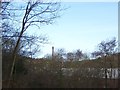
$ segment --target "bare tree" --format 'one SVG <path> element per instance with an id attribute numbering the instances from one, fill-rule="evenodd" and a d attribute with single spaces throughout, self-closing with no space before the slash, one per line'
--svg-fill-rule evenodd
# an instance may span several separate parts
<path id="1" fill-rule="evenodd" d="M 65 50 L 66 49 L 61 48 L 59 49 L 55 52 L 55 55 L 56 59 L 63 60 L 65 55 L 66 55 Z"/>
<path id="2" fill-rule="evenodd" d="M 74 61 L 72 60 L 77 61 L 81 59 L 85 58 L 85 54 L 81 51 L 83 50 L 77 49 L 76 51 L 70 52 L 67 53 L 67 59 L 72 61 Z"/>
<path id="3" fill-rule="evenodd" d="M 102 52 L 96 51 L 95 51 L 91 53 L 92 57 L 95 58 L 100 58 L 102 54 L 100 53 Z"/>
<path id="4" fill-rule="evenodd" d="M 104 41 L 103 41 L 98 45 L 99 49 L 100 52 L 101 50 L 101 53 L 105 55 L 106 57 L 106 55 L 110 55 L 114 53 L 116 45 L 116 40 L 115 36 L 112 40 Z"/>
<path id="5" fill-rule="evenodd" d="M 74 59 L 74 53 L 70 52 L 68 52 L 67 55 L 67 59 L 71 61 L 75 60 Z"/>
<path id="6" fill-rule="evenodd" d="M 75 54 L 76 59 L 79 60 L 83 57 L 83 55 L 82 51 L 78 49 Z"/>
<path id="7" fill-rule="evenodd" d="M 99 50 L 92 53 L 93 56 L 96 57 L 98 56 L 106 58 L 105 59 L 105 66 L 104 64 L 105 68 L 105 86 L 107 89 L 107 67 L 108 69 L 107 64 L 107 57 L 115 53 L 116 42 L 116 38 L 115 37 L 113 38 L 111 39 L 113 40 L 103 41 L 99 44 L 98 43 L 98 48 Z M 110 62 L 111 73 L 112 71 L 112 64 L 110 60 L 112 59 L 108 60 L 110 61 L 109 64 Z"/>
<path id="8" fill-rule="evenodd" d="M 38 0 L 33 1 L 29 0 L 30 1 L 23 3 L 25 4 L 19 4 L 18 6 L 11 2 L 13 4 L 9 4 L 9 6 L 5 7 L 5 9 L 7 13 L 8 15 L 9 13 L 9 17 L 6 18 L 13 21 L 11 21 L 9 22 L 15 23 L 16 26 L 21 23 L 20 28 L 19 26 L 17 27 L 18 31 L 18 35 L 15 37 L 17 37 L 15 45 L 13 52 L 13 62 L 11 70 L 10 77 L 8 84 L 8 88 L 10 85 L 10 80 L 12 79 L 15 63 L 16 59 L 16 55 L 18 54 L 20 43 L 21 45 L 21 41 L 24 36 L 25 32 L 28 31 L 29 27 L 34 26 L 38 27 L 39 28 L 42 26 L 40 25 L 48 24 L 46 25 L 51 24 L 55 21 L 53 20 L 59 17 L 59 11 L 62 11 L 61 6 L 59 2 L 46 2 Z"/>

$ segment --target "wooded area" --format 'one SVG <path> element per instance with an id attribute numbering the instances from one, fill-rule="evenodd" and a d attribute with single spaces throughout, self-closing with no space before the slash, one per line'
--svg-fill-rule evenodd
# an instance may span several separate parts
<path id="1" fill-rule="evenodd" d="M 86 60 L 82 61 L 78 61 L 70 62 L 72 61 L 67 61 L 62 64 L 63 63 L 59 60 L 54 60 L 39 59 L 35 59 L 19 56 L 18 58 L 17 56 L 17 61 L 15 66 L 14 77 L 14 78 L 11 85 L 15 88 L 105 88 L 105 84 L 106 84 L 104 76 L 105 76 L 105 72 L 104 74 L 105 69 L 103 68 L 107 67 L 107 69 L 110 69 L 109 72 L 110 70 L 111 72 L 110 66 L 108 57 L 107 59 L 107 66 L 104 66 L 104 59 Z M 9 78 L 10 68 L 12 63 L 10 58 L 10 54 L 3 54 L 3 88 L 6 88 L 7 83 Z M 117 70 L 118 60 L 118 56 L 116 55 L 113 57 L 115 58 L 112 62 L 112 72 L 113 74 L 110 73 L 110 72 L 108 73 L 110 77 L 107 78 L 107 88 L 117 88 L 118 86 L 118 78 L 114 77 L 114 68 L 115 69 Z M 116 75 L 119 72 L 115 72 Z"/>
<path id="2" fill-rule="evenodd" d="M 46 57 L 34 59 L 36 58 L 34 58 L 37 53 L 40 53 L 41 47 L 41 45 L 48 43 L 48 39 L 46 36 L 42 36 L 30 35 L 26 33 L 31 31 L 29 31 L 29 28 L 34 26 L 40 29 L 42 25 L 46 25 L 54 23 L 55 19 L 60 17 L 60 12 L 66 9 L 62 8 L 60 2 L 45 2 L 37 0 L 33 1 L 29 0 L 28 2 L 24 2 L 24 4 L 17 5 L 17 3 L 15 6 L 15 2 L 3 2 L 1 6 L 2 22 L 2 30 L 3 28 L 2 35 L 2 82 L 3 88 L 115 88 L 119 87 L 119 79 L 120 75 L 119 70 L 119 61 L 120 53 L 118 52 L 118 48 L 117 46 L 118 42 L 115 37 L 109 40 L 105 41 L 101 41 L 98 45 L 97 50 L 91 53 L 91 56 L 79 49 L 73 52 L 67 52 L 63 49 L 59 49 L 56 51 L 54 51 L 54 47 L 50 47 L 53 49 L 49 52 L 54 52 L 50 55 L 48 54 L 44 56 Z"/>

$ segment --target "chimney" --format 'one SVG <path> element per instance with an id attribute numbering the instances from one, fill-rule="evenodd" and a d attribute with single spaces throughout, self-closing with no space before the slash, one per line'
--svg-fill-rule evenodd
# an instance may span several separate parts
<path id="1" fill-rule="evenodd" d="M 54 60 L 54 46 L 52 46 L 52 60 Z"/>

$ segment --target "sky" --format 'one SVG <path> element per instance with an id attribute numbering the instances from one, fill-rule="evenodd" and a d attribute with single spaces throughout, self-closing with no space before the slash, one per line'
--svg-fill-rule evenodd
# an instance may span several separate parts
<path id="1" fill-rule="evenodd" d="M 62 6 L 68 7 L 68 9 L 61 12 L 61 17 L 56 19 L 54 24 L 42 26 L 40 30 L 36 30 L 36 28 L 29 28 L 31 29 L 29 33 L 36 35 L 43 34 L 43 35 L 47 35 L 50 43 L 45 45 L 43 46 L 45 47 L 41 47 L 41 54 L 40 52 L 37 56 L 37 58 L 42 57 L 47 54 L 51 54 L 52 50 L 52 46 L 54 46 L 55 50 L 62 48 L 63 48 L 67 51 L 65 52 L 71 52 L 78 49 L 82 50 L 84 52 L 90 52 L 88 53 L 95 51 L 97 48 L 97 46 L 101 41 L 111 39 L 114 37 L 118 38 L 118 3 L 116 2 L 64 2 L 63 1 Z"/>
<path id="2" fill-rule="evenodd" d="M 112 39 L 112 37 L 114 37 L 118 38 L 118 3 L 116 2 L 65 2 L 61 5 L 63 5 L 70 8 L 62 12 L 62 16 L 56 20 L 54 24 L 46 26 L 43 26 L 40 31 L 36 32 L 39 34 L 40 33 L 45 34 L 48 36 L 50 44 L 44 45 L 44 46 L 40 55 L 38 55 L 38 57 L 42 57 L 46 54 L 51 54 L 51 51 L 53 45 L 55 49 L 56 50 L 60 48 L 64 48 L 67 52 L 71 52 L 77 49 L 79 49 L 83 51 L 84 52 L 92 52 L 96 50 L 97 48 L 97 46 L 101 41 L 106 40 Z"/>

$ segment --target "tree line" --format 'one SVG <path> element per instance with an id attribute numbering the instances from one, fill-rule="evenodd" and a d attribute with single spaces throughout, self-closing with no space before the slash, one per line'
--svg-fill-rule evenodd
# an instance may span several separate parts
<path id="1" fill-rule="evenodd" d="M 57 60 L 63 60 L 74 61 L 89 60 L 92 58 L 96 59 L 97 58 L 101 58 L 105 56 L 109 56 L 115 54 L 119 53 L 118 52 L 117 41 L 115 37 L 112 38 L 112 39 L 104 41 L 101 41 L 97 46 L 97 50 L 92 52 L 89 54 L 84 52 L 80 49 L 75 50 L 72 52 L 65 52 L 67 51 L 63 48 L 59 49 L 56 50 L 54 54 L 54 58 Z M 50 54 L 46 54 L 44 57 L 44 58 L 51 59 L 52 59 L 52 55 Z"/>

